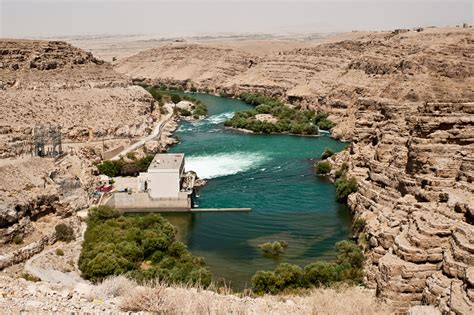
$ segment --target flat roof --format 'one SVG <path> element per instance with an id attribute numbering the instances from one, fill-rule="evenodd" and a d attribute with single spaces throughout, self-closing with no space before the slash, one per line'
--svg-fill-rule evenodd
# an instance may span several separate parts
<path id="1" fill-rule="evenodd" d="M 184 160 L 184 153 L 165 153 L 163 154 L 156 154 L 153 160 L 148 168 L 148 171 L 157 170 L 168 169 L 166 170 L 173 169 L 179 170 Z"/>

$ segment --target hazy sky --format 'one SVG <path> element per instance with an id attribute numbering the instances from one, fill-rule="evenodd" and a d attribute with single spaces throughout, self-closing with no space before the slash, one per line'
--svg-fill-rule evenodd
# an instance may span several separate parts
<path id="1" fill-rule="evenodd" d="M 261 0 L 257 1 L 228 0 L 212 1 L 190 0 L 185 1 L 145 0 L 124 1 L 110 0 L 0 0 L 0 37 L 37 37 L 71 35 L 136 34 L 158 34 L 164 36 L 177 36 L 234 33 L 246 33 L 323 32 L 361 30 L 378 30 L 433 25 L 440 26 L 473 23 L 474 9 L 473 0 L 421 0 L 403 1 L 389 0 L 365 1 L 361 0 L 345 1 L 334 0 L 282 1 Z"/>

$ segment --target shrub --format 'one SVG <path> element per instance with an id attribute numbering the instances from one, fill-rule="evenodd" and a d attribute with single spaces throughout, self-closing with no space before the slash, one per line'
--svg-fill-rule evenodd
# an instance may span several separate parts
<path id="1" fill-rule="evenodd" d="M 353 267 L 362 268 L 364 260 L 363 254 L 360 248 L 354 242 L 348 241 L 342 241 L 335 244 L 338 251 L 338 254 L 336 260 L 337 264 L 348 264 Z"/>
<path id="2" fill-rule="evenodd" d="M 62 249 L 58 248 L 55 252 L 57 256 L 64 256 L 64 251 Z"/>
<path id="3" fill-rule="evenodd" d="M 204 264 L 204 260 L 191 254 L 184 244 L 175 240 L 176 230 L 170 223 L 159 215 L 153 214 L 140 216 L 136 215 L 124 216 L 113 208 L 101 206 L 90 210 L 87 229 L 84 238 L 83 246 L 79 260 L 79 268 L 85 278 L 95 282 L 99 281 L 110 275 L 125 274 L 141 283 L 155 279 L 164 280 L 173 283 L 199 284 L 207 287 L 211 282 L 211 274 Z"/>
<path id="4" fill-rule="evenodd" d="M 364 219 L 358 218 L 353 222 L 352 229 L 353 231 L 356 235 L 364 231 L 366 225 L 366 221 Z"/>
<path id="5" fill-rule="evenodd" d="M 255 273 L 251 280 L 252 289 L 256 294 L 270 293 L 275 294 L 288 289 L 295 289 L 313 287 L 325 286 L 342 281 L 346 282 L 361 283 L 363 276 L 363 271 L 362 267 L 364 259 L 362 251 L 354 242 L 348 241 L 343 241 L 336 244 L 337 253 L 336 262 L 325 262 L 319 261 L 305 266 L 303 270 L 299 267 L 295 265 L 285 264 L 281 264 L 273 271 L 259 271 Z"/>
<path id="6" fill-rule="evenodd" d="M 135 160 L 136 160 L 136 156 L 135 152 L 128 152 L 126 155 L 128 159 Z"/>
<path id="7" fill-rule="evenodd" d="M 33 282 L 38 282 L 42 280 L 40 278 L 30 274 L 30 273 L 25 272 L 21 274 L 20 277 L 21 278 L 25 279 L 25 280 Z"/>
<path id="8" fill-rule="evenodd" d="M 324 160 L 334 155 L 334 151 L 329 148 L 325 148 L 325 149 L 321 156 L 321 159 Z"/>
<path id="9" fill-rule="evenodd" d="M 269 271 L 257 271 L 253 276 L 251 279 L 251 284 L 253 291 L 257 294 L 271 293 L 274 294 L 278 293 L 279 291 L 276 286 L 276 282 L 275 275 L 273 272 Z"/>
<path id="10" fill-rule="evenodd" d="M 331 164 L 327 161 L 319 161 L 316 165 L 316 173 L 319 174 L 328 174 L 331 170 Z"/>
<path id="11" fill-rule="evenodd" d="M 275 283 L 279 290 L 283 290 L 288 288 L 293 289 L 303 287 L 305 286 L 302 269 L 298 266 L 285 263 L 278 265 L 274 272 L 276 280 Z"/>
<path id="12" fill-rule="evenodd" d="M 275 242 L 270 242 L 264 243 L 260 245 L 259 246 L 266 255 L 273 256 L 277 256 L 283 253 L 286 248 L 288 247 L 288 243 L 285 241 L 273 241 Z"/>
<path id="13" fill-rule="evenodd" d="M 99 173 L 102 174 L 106 175 L 110 177 L 114 177 L 119 175 L 122 167 L 122 162 L 120 161 L 111 161 L 107 160 L 97 165 L 97 166 Z"/>
<path id="14" fill-rule="evenodd" d="M 332 129 L 335 125 L 333 122 L 328 119 L 323 119 L 317 123 L 318 128 L 324 130 L 328 130 Z"/>
<path id="15" fill-rule="evenodd" d="M 126 164 L 122 166 L 120 172 L 120 176 L 138 176 L 140 172 L 144 171 L 142 167 L 141 167 L 135 163 L 130 163 L 132 164 Z"/>
<path id="16" fill-rule="evenodd" d="M 354 177 L 348 178 L 344 175 L 336 181 L 335 186 L 336 184 L 336 197 L 339 202 L 347 202 L 347 197 L 348 199 L 349 194 L 356 192 L 358 187 L 356 179 Z"/>
<path id="17" fill-rule="evenodd" d="M 182 100 L 181 96 L 180 96 L 177 94 L 173 94 L 175 93 L 171 94 L 171 101 L 176 104 L 178 103 Z"/>
<path id="18" fill-rule="evenodd" d="M 74 231 L 72 227 L 64 223 L 60 223 L 55 226 L 55 231 L 56 239 L 60 241 L 69 242 L 75 240 Z"/>
<path id="19" fill-rule="evenodd" d="M 335 124 L 331 121 L 328 119 L 328 115 L 327 113 L 319 112 L 315 115 L 314 120 L 314 124 L 318 126 L 319 129 L 325 130 L 329 130 L 334 127 Z"/>
<path id="20" fill-rule="evenodd" d="M 347 163 L 343 163 L 339 169 L 337 171 L 336 169 L 335 176 L 336 178 L 340 178 L 340 177 L 344 176 L 348 169 L 348 167 Z"/>
<path id="21" fill-rule="evenodd" d="M 14 244 L 18 245 L 23 243 L 23 236 L 21 234 L 17 234 L 13 237 L 12 242 L 13 240 Z"/>
<path id="22" fill-rule="evenodd" d="M 319 261 L 308 265 L 304 269 L 304 273 L 306 281 L 311 284 L 317 287 L 322 286 L 326 286 L 338 280 L 338 276 L 336 273 L 336 267 L 334 263 L 333 263 Z"/>
<path id="23" fill-rule="evenodd" d="M 193 116 L 195 116 L 199 117 L 207 115 L 208 111 L 207 106 L 204 104 L 197 104 L 193 112 Z"/>

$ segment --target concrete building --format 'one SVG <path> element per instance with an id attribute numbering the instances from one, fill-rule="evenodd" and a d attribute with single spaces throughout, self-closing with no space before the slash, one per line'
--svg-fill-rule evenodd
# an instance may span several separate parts
<path id="1" fill-rule="evenodd" d="M 185 166 L 184 154 L 156 154 L 146 173 L 140 173 L 139 178 L 139 191 L 148 192 L 150 197 L 154 199 L 163 198 L 178 198 L 182 188 L 182 184 L 184 177 L 184 164 Z"/>
<path id="2" fill-rule="evenodd" d="M 126 192 L 120 191 L 116 192 L 106 203 L 106 204 L 117 208 L 127 212 L 155 212 L 178 211 L 190 211 L 192 204 L 191 196 L 193 191 L 195 177 L 195 173 L 191 172 L 185 173 L 185 161 L 184 154 L 179 154 L 171 153 L 169 154 L 156 154 L 147 171 L 148 172 L 140 173 L 138 177 L 132 178 L 125 178 L 128 187 Z M 116 182 L 122 182 L 118 178 Z"/>

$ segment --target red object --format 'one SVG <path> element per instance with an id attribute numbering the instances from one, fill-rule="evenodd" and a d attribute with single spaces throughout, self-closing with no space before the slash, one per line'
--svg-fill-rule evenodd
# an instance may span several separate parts
<path id="1" fill-rule="evenodd" d="M 113 186 L 111 185 L 104 185 L 96 187 L 96 190 L 100 192 L 110 192 L 113 188 Z"/>

